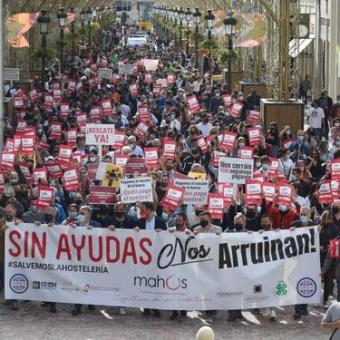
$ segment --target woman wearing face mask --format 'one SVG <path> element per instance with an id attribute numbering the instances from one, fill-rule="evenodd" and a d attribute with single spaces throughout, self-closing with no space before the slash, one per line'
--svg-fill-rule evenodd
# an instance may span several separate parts
<path id="1" fill-rule="evenodd" d="M 336 138 L 340 136 L 340 116 L 339 118 L 335 118 L 333 121 L 332 126 L 329 132 L 329 142 L 332 144 L 336 139 Z"/>
<path id="2" fill-rule="evenodd" d="M 72 203 L 67 208 L 67 213 L 68 217 L 62 222 L 62 225 L 70 225 L 78 221 L 78 207 L 76 204 Z"/>
<path id="3" fill-rule="evenodd" d="M 306 165 L 306 169 L 310 172 L 314 181 L 318 182 L 325 174 L 325 169 L 322 165 L 323 163 L 321 159 L 320 160 L 320 155 L 316 147 L 311 150 L 311 154 L 310 157 L 308 157 Z"/>
<path id="4" fill-rule="evenodd" d="M 306 162 L 303 160 L 299 160 L 296 164 L 298 168 L 299 168 L 301 172 L 300 176 L 300 180 L 310 181 L 308 180 L 310 180 L 312 176 L 311 173 L 306 166 Z"/>
<path id="5" fill-rule="evenodd" d="M 274 121 L 270 123 L 270 127 L 267 131 L 266 138 L 266 143 L 271 145 L 272 149 L 272 153 L 273 157 L 277 157 L 278 156 L 279 146 L 280 146 L 279 135 L 277 125 Z"/>
<path id="6" fill-rule="evenodd" d="M 285 175 L 288 179 L 290 175 L 292 170 L 293 169 L 295 164 L 294 163 L 290 157 L 290 151 L 287 149 L 282 148 L 280 152 L 281 156 L 278 162 L 278 171 L 279 173 Z"/>
<path id="7" fill-rule="evenodd" d="M 246 145 L 246 139 L 243 137 L 239 137 L 236 142 L 236 146 L 233 151 L 232 156 L 234 157 L 238 157 L 240 152 L 240 148 L 245 147 Z"/>
<path id="8" fill-rule="evenodd" d="M 281 148 L 289 149 L 293 142 L 293 136 L 291 131 L 290 126 L 285 126 L 281 131 L 279 134 L 280 144 Z"/>

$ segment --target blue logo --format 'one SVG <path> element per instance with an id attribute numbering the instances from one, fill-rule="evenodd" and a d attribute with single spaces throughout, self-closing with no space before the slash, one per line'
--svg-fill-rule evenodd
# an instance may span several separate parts
<path id="1" fill-rule="evenodd" d="M 25 275 L 20 274 L 16 274 L 12 276 L 9 282 L 9 286 L 11 290 L 15 293 L 20 294 L 22 294 L 26 292 L 29 286 L 29 284 L 28 280 Z"/>
<path id="2" fill-rule="evenodd" d="M 316 292 L 317 290 L 317 286 L 316 282 L 312 279 L 308 277 L 306 277 L 301 279 L 300 279 L 297 284 L 297 288 L 296 288 L 299 295 L 304 298 L 309 298 L 313 296 Z"/>

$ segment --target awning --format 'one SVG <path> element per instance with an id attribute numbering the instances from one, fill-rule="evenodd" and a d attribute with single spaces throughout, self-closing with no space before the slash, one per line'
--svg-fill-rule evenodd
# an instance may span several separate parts
<path id="1" fill-rule="evenodd" d="M 312 39 L 292 39 L 289 43 L 289 53 L 290 57 L 295 58 L 314 40 Z"/>

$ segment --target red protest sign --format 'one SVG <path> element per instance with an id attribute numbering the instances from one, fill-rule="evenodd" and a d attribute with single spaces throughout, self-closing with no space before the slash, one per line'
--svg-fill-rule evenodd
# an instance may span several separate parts
<path id="1" fill-rule="evenodd" d="M 284 205 L 289 207 L 291 205 L 293 193 L 293 186 L 289 184 L 283 183 L 279 183 L 277 186 L 278 192 L 278 196 L 277 201 L 278 205 Z"/>
<path id="2" fill-rule="evenodd" d="M 225 94 L 227 95 L 223 95 L 223 102 L 225 107 L 228 107 L 232 105 L 232 95 L 231 95 Z"/>
<path id="3" fill-rule="evenodd" d="M 13 151 L 3 151 L 1 155 L 0 165 L 1 169 L 6 170 L 12 170 L 14 166 L 15 159 L 16 153 Z"/>
<path id="4" fill-rule="evenodd" d="M 116 203 L 117 201 L 117 197 L 115 191 L 117 190 L 113 187 L 107 187 L 91 185 L 90 187 L 89 204 L 104 205 L 112 205 Z"/>
<path id="5" fill-rule="evenodd" d="M 80 189 L 79 188 L 79 176 L 77 167 L 71 166 L 65 169 L 63 176 L 64 184 L 64 188 L 69 191 L 76 190 Z"/>
<path id="6" fill-rule="evenodd" d="M 260 182 L 256 180 L 246 180 L 246 187 L 245 204 L 248 205 L 261 205 L 262 201 L 262 191 L 261 182 Z"/>
<path id="7" fill-rule="evenodd" d="M 263 181 L 262 184 L 262 192 L 267 203 L 269 202 L 273 202 L 275 198 L 276 190 L 276 185 L 270 182 Z"/>
<path id="8" fill-rule="evenodd" d="M 51 205 L 54 194 L 54 189 L 47 186 L 41 186 L 41 184 L 38 188 L 38 192 L 37 205 L 38 209 L 42 210 L 45 208 L 50 206 Z"/>
<path id="9" fill-rule="evenodd" d="M 237 136 L 237 134 L 232 132 L 226 131 L 224 131 L 223 135 L 222 139 L 223 138 L 221 143 L 220 146 L 223 150 L 232 150 L 234 146 L 235 141 Z"/>
<path id="10" fill-rule="evenodd" d="M 331 176 L 332 180 L 340 180 L 340 159 L 335 159 L 331 161 Z"/>
<path id="11" fill-rule="evenodd" d="M 57 122 L 52 122 L 50 126 L 51 128 L 51 132 L 49 138 L 52 139 L 60 139 L 61 137 L 62 128 L 61 123 Z"/>
<path id="12" fill-rule="evenodd" d="M 59 179 L 63 174 L 63 172 L 59 164 L 54 162 L 48 162 L 50 163 L 46 163 L 46 167 L 48 171 L 50 181 L 52 179 Z"/>
<path id="13" fill-rule="evenodd" d="M 260 112 L 251 110 L 250 112 L 249 110 L 248 117 L 248 121 L 253 122 L 258 122 L 260 119 Z"/>
<path id="14" fill-rule="evenodd" d="M 317 195 L 318 202 L 324 204 L 329 204 L 333 202 L 333 197 L 331 187 L 331 181 L 329 180 L 327 180 L 322 183 L 321 184 L 318 192 Z"/>
<path id="15" fill-rule="evenodd" d="M 36 168 L 33 173 L 33 175 L 34 185 L 38 185 L 40 179 L 43 179 L 47 181 L 47 169 L 45 168 Z"/>
<path id="16" fill-rule="evenodd" d="M 340 257 L 340 239 L 331 239 L 329 243 L 329 256 L 330 258 L 339 259 Z"/>
<path id="17" fill-rule="evenodd" d="M 249 145 L 252 146 L 257 145 L 261 143 L 261 129 L 256 127 L 252 127 L 254 128 L 248 128 L 247 131 L 249 138 Z"/>
<path id="18" fill-rule="evenodd" d="M 176 142 L 171 138 L 166 138 L 164 139 L 163 148 L 163 156 L 169 159 L 173 159 L 175 158 Z"/>
<path id="19" fill-rule="evenodd" d="M 254 152 L 254 148 L 246 146 L 239 148 L 239 157 L 242 159 L 252 159 L 253 157 Z"/>
<path id="20" fill-rule="evenodd" d="M 217 193 L 209 193 L 208 198 L 208 210 L 211 215 L 212 218 L 215 219 L 222 219 L 223 217 L 224 202 L 224 198 L 223 194 Z"/>
<path id="21" fill-rule="evenodd" d="M 224 207 L 227 207 L 231 205 L 232 204 L 233 196 L 233 184 L 231 183 L 217 183 L 218 193 L 223 195 L 224 201 Z"/>
<path id="22" fill-rule="evenodd" d="M 169 208 L 169 210 L 174 211 L 176 210 L 178 206 L 180 206 L 184 198 L 185 189 L 177 185 L 170 183 L 168 186 L 167 191 L 164 197 L 161 202 L 161 205 L 165 207 Z"/>
<path id="23" fill-rule="evenodd" d="M 237 102 L 234 103 L 229 111 L 231 116 L 236 118 L 240 117 L 242 109 L 243 109 L 244 104 L 241 104 L 243 103 L 237 101 Z"/>
<path id="24" fill-rule="evenodd" d="M 73 149 L 73 146 L 69 145 L 60 145 L 59 148 L 58 162 L 63 165 L 65 164 L 69 164 L 71 161 Z"/>
<path id="25" fill-rule="evenodd" d="M 159 166 L 158 159 L 159 161 L 158 148 L 159 147 L 144 147 L 145 161 L 146 165 L 152 169 L 158 168 Z"/>

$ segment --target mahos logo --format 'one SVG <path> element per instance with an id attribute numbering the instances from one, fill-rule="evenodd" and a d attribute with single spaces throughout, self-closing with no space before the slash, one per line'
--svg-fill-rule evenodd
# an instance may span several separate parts
<path id="1" fill-rule="evenodd" d="M 186 289 L 188 285 L 187 283 L 187 279 L 182 279 L 173 275 L 171 275 L 165 278 L 163 278 L 158 275 L 155 277 L 135 276 L 134 279 L 134 286 L 148 288 L 159 288 L 168 289 L 172 291 L 175 291 L 179 289 Z"/>

